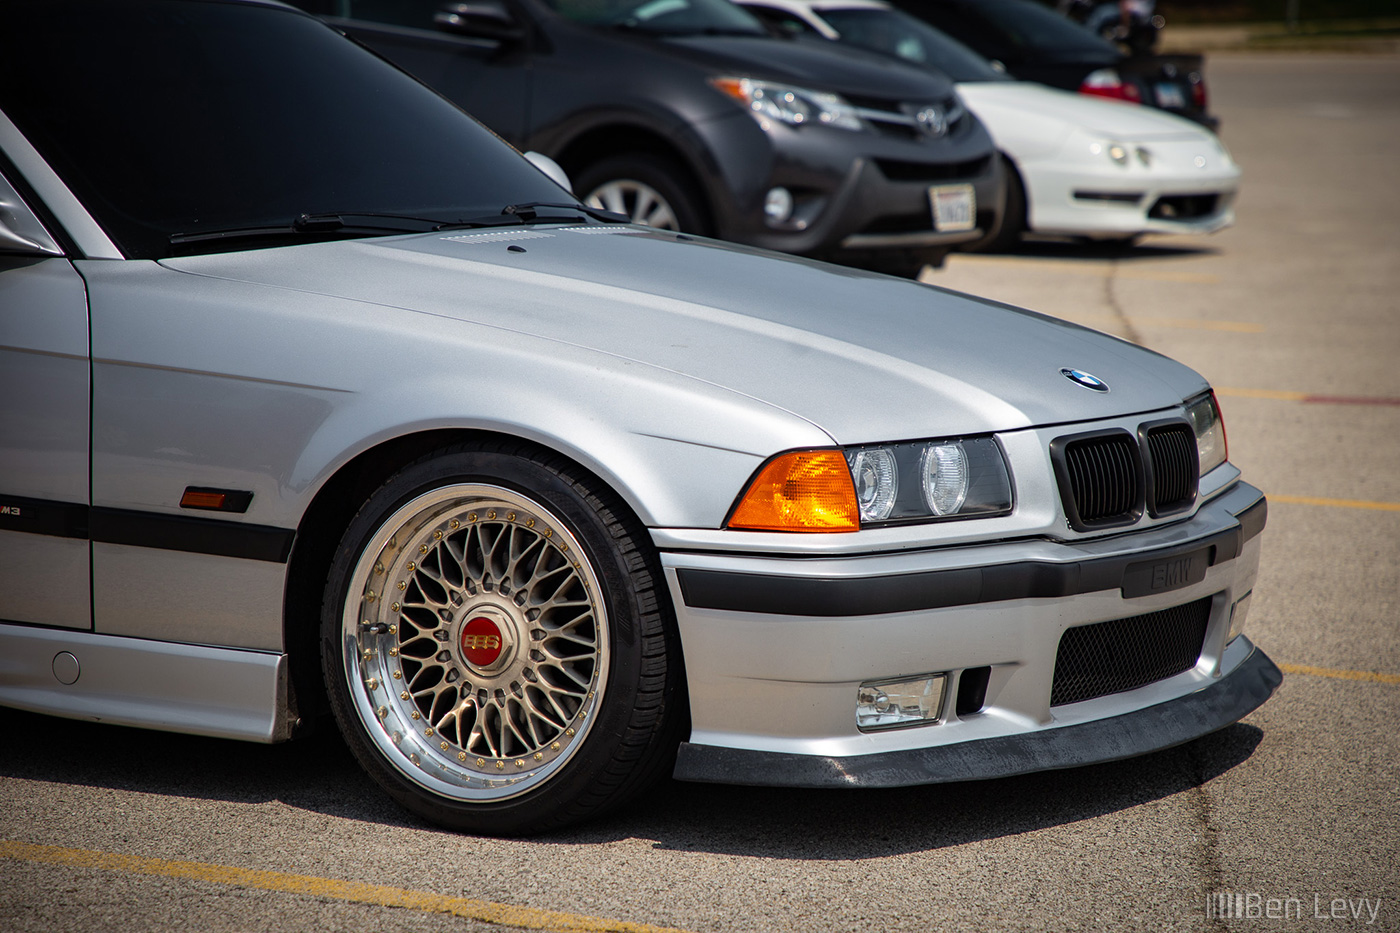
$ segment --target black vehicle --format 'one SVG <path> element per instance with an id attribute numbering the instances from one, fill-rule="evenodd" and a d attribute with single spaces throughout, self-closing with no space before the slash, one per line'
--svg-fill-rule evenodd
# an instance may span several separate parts
<path id="1" fill-rule="evenodd" d="M 563 165 L 581 199 L 641 222 L 794 253 L 868 264 L 908 274 L 997 228 L 1003 199 L 1001 170 L 989 135 L 961 105 L 949 80 L 879 58 L 775 39 L 749 13 L 722 0 L 294 0 L 435 88 L 522 150 L 540 151 Z"/>
<path id="2" fill-rule="evenodd" d="M 1201 55 L 1165 55 L 1127 56 L 1113 43 L 1033 0 L 891 0 L 892 4 L 953 36 L 986 58 L 999 62 L 1015 77 L 1061 88 L 1158 107 L 1215 129 L 1219 121 L 1209 114 Z"/>

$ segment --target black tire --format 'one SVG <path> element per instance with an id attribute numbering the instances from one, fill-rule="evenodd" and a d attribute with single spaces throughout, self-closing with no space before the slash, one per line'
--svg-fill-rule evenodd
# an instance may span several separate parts
<path id="1" fill-rule="evenodd" d="M 564 458 L 524 444 L 481 441 L 440 450 L 400 470 L 370 496 L 345 532 L 331 568 L 322 604 L 321 637 L 323 668 L 332 710 L 345 740 L 364 769 L 404 808 L 442 827 L 484 834 L 519 835 L 546 831 L 598 815 L 643 789 L 671 760 L 683 722 L 684 691 L 678 641 L 657 558 L 640 523 L 608 488 Z"/>
<path id="2" fill-rule="evenodd" d="M 999 227 L 992 235 L 974 244 L 969 251 L 978 252 L 1007 252 L 1017 247 L 1027 227 L 1027 205 L 1024 184 L 1013 162 L 1004 153 L 1001 157 L 1005 184 L 1005 199 Z"/>
<path id="3" fill-rule="evenodd" d="M 584 168 L 575 179 L 575 189 L 585 203 L 626 214 L 636 222 L 698 235 L 708 235 L 710 231 L 703 200 L 685 170 L 671 159 L 648 152 L 607 157 Z M 656 197 L 664 206 L 674 223 L 647 222 L 660 216 L 645 208 L 646 197 Z"/>

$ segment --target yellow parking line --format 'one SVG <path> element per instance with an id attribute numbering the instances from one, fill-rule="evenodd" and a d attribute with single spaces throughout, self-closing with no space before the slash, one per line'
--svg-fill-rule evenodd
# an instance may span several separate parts
<path id="1" fill-rule="evenodd" d="M 1020 258 L 1009 258 L 971 254 L 957 254 L 949 259 L 958 263 L 969 262 L 973 264 L 1038 269 L 1074 275 L 1104 276 L 1111 273 L 1120 278 L 1193 284 L 1220 284 L 1220 276 L 1208 273 L 1178 272 L 1153 269 L 1132 268 L 1101 261 L 1075 261 L 1071 262 L 1046 259 Z"/>
<path id="2" fill-rule="evenodd" d="M 100 869 L 137 874 L 205 882 L 339 900 L 368 905 L 411 909 L 429 913 L 446 914 L 510 927 L 566 933 L 685 933 L 671 928 L 515 906 L 466 898 L 448 897 L 420 891 L 272 871 L 259 871 L 206 863 L 168 860 L 0 840 L 0 857 L 38 863 Z"/>
<path id="3" fill-rule="evenodd" d="M 1231 387 L 1216 387 L 1217 395 L 1299 402 L 1310 404 L 1373 407 L 1400 407 L 1400 397 L 1382 396 L 1333 395 L 1302 392 Z"/>
<path id="4" fill-rule="evenodd" d="M 1268 494 L 1268 498 L 1271 503 L 1281 503 L 1310 505 L 1328 507 L 1400 512 L 1400 503 L 1359 500 Z"/>
<path id="5" fill-rule="evenodd" d="M 1257 389 L 1221 387 L 1216 387 L 1214 391 L 1220 396 L 1266 399 L 1288 401 L 1302 401 L 1308 397 L 1307 393 Z"/>
<path id="6" fill-rule="evenodd" d="M 1100 322 L 1113 323 L 1123 321 L 1135 325 L 1243 333 L 1262 333 L 1266 330 L 1263 325 L 1247 322 L 1152 317 L 1128 317 L 1122 318 L 1112 315 L 1097 315 L 1076 314 L 1072 315 L 1060 315 L 1065 319 L 1077 323 Z"/>
<path id="7" fill-rule="evenodd" d="M 1280 669 L 1287 673 L 1351 680 L 1374 682 L 1400 685 L 1400 675 L 1340 669 L 1335 669 L 1293 664 L 1279 664 Z"/>
<path id="8" fill-rule="evenodd" d="M 1130 323 L 1143 325 L 1241 333 L 1262 333 L 1266 330 L 1263 325 L 1250 322 L 1222 321 L 1149 317 L 1127 317 Z"/>

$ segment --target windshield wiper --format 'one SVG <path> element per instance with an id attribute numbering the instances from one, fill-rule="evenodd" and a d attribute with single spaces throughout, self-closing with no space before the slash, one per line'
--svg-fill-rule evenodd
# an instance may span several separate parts
<path id="1" fill-rule="evenodd" d="M 632 219 L 627 215 L 576 203 L 562 202 L 523 202 L 505 206 L 499 215 L 487 216 L 443 224 L 434 229 L 444 229 L 518 225 L 536 223 L 559 223 L 568 220 L 555 214 L 543 214 L 541 208 L 550 211 L 570 211 L 605 223 L 628 223 Z"/>
<path id="2" fill-rule="evenodd" d="M 477 227 L 565 222 L 565 218 L 541 213 L 542 209 L 551 212 L 567 211 L 603 222 L 631 222 L 628 216 L 575 203 L 563 202 L 524 202 L 508 205 L 497 215 L 462 220 L 446 221 L 414 216 L 380 212 L 303 213 L 287 224 L 243 227 L 170 235 L 170 245 L 234 243 L 250 240 L 271 240 L 284 239 L 296 241 L 375 235 L 407 234 Z"/>
<path id="3" fill-rule="evenodd" d="M 374 212 L 349 212 L 343 213 L 300 214 L 288 224 L 245 227 L 170 235 L 169 242 L 173 245 L 252 239 L 277 238 L 304 239 L 329 234 L 336 236 L 351 236 L 365 234 L 400 234 L 432 231 L 442 226 L 443 222 L 420 217 Z M 354 218 L 367 218 L 370 222 L 356 222 Z"/>

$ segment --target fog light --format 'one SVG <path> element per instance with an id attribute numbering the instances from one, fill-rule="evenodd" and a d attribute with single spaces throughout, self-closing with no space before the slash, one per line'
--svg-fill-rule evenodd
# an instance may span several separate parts
<path id="1" fill-rule="evenodd" d="M 768 222 L 774 224 L 784 223 L 791 217 L 794 205 L 793 197 L 789 190 L 783 187 L 774 187 L 767 192 L 764 203 L 764 213 Z"/>
<path id="2" fill-rule="evenodd" d="M 947 673 L 922 675 L 916 678 L 863 683 L 858 689 L 856 719 L 859 731 L 867 731 L 934 723 L 939 720 L 946 686 Z"/>
<path id="3" fill-rule="evenodd" d="M 1234 604 L 1232 608 L 1230 626 L 1227 638 L 1227 645 L 1241 634 L 1245 624 L 1252 596 L 1252 590 Z"/>

